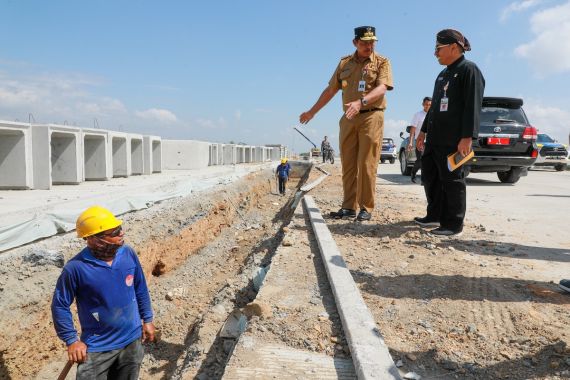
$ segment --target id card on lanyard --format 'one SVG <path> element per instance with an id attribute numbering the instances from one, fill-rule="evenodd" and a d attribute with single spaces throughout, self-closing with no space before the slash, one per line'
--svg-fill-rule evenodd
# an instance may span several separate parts
<path id="1" fill-rule="evenodd" d="M 448 111 L 449 100 L 446 94 L 447 90 L 449 86 L 449 81 L 448 81 L 443 88 L 444 92 L 442 99 L 441 97 L 440 106 L 440 112 L 444 112 Z"/>
<path id="2" fill-rule="evenodd" d="M 368 70 L 366 65 L 362 71 L 361 79 L 358 83 L 358 92 L 364 92 L 366 88 L 366 82 L 364 79 L 365 75 L 366 76 Z"/>

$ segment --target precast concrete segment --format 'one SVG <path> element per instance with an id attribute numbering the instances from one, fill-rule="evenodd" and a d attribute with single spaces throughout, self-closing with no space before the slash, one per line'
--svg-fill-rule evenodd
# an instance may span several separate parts
<path id="1" fill-rule="evenodd" d="M 208 167 L 210 160 L 210 149 L 211 143 L 207 142 L 192 140 L 162 140 L 163 150 L 163 166 L 165 170 L 178 170 L 201 169 Z"/>
<path id="2" fill-rule="evenodd" d="M 292 348 L 285 345 L 266 343 L 255 337 L 245 337 L 240 340 L 238 349 L 242 351 L 244 356 L 248 350 L 258 364 L 257 366 L 238 363 L 244 366 L 235 365 L 224 373 L 223 380 L 286 379 L 354 380 L 354 369 L 349 359 L 331 357 L 325 354 Z"/>
<path id="3" fill-rule="evenodd" d="M 143 138 L 144 169 L 143 171 L 145 175 L 146 174 L 158 173 L 162 171 L 162 149 L 161 138 L 157 136 L 152 136 L 145 135 Z"/>
<path id="4" fill-rule="evenodd" d="M 357 375 L 360 380 L 368 380 L 377 379 L 381 380 L 394 379 L 401 379 L 399 372 L 392 359 L 370 311 L 367 307 L 326 224 L 320 212 L 311 196 L 305 196 L 304 201 L 318 244 L 340 316 L 347 341 L 349 345 Z"/>
<path id="5" fill-rule="evenodd" d="M 304 185 L 300 188 L 301 191 L 306 192 L 310 191 L 311 190 L 319 184 L 327 177 L 328 177 L 328 174 L 324 174 L 322 175 L 313 181 L 308 184 Z"/>
<path id="6" fill-rule="evenodd" d="M 137 134 L 128 134 L 127 148 L 130 153 L 131 169 L 128 175 L 142 175 L 144 171 L 144 162 L 143 139 L 143 135 Z"/>
<path id="7" fill-rule="evenodd" d="M 131 169 L 131 156 L 129 150 L 130 145 L 128 138 L 128 134 L 122 132 L 108 131 L 108 146 L 107 151 L 108 155 L 108 159 L 111 165 L 111 173 L 112 177 L 126 177 L 130 175 Z"/>
<path id="8" fill-rule="evenodd" d="M 108 131 L 96 129 L 89 129 L 81 128 L 81 134 L 83 165 L 83 180 L 108 180 L 113 177 L 112 170 L 111 156 L 109 153 L 109 135 Z"/>
<path id="9" fill-rule="evenodd" d="M 33 186 L 33 170 L 32 147 L 32 133 L 30 124 L 9 122 L 0 122 L 0 188 L 11 189 L 31 189 Z"/>

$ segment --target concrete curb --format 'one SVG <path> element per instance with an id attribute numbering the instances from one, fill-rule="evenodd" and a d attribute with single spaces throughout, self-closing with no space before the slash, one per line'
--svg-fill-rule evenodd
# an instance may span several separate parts
<path id="1" fill-rule="evenodd" d="M 372 315 L 364 301 L 320 212 L 311 196 L 306 195 L 303 200 L 314 231 L 325 267 L 352 356 L 358 379 L 362 380 L 383 379 L 401 379 L 399 372 L 392 359 Z"/>

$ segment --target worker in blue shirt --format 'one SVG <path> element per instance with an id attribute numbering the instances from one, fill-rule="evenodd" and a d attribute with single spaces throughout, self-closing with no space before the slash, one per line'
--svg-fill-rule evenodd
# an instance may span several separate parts
<path id="1" fill-rule="evenodd" d="M 137 379 L 144 354 L 142 342 L 155 340 L 155 332 L 151 302 L 144 274 L 136 253 L 132 248 L 124 244 L 124 233 L 121 226 L 122 221 L 117 219 L 109 210 L 99 206 L 93 206 L 84 211 L 78 218 L 76 224 L 77 235 L 85 240 L 87 246 L 66 264 L 57 282 L 51 306 L 54 325 L 58 336 L 67 346 L 69 361 L 79 363 L 77 370 L 77 379 Z M 82 332 L 80 338 L 74 325 L 70 307 L 75 299 Z"/>
<path id="2" fill-rule="evenodd" d="M 282 158 L 281 161 L 276 170 L 276 176 L 278 177 L 279 185 L 279 192 L 281 195 L 285 195 L 286 188 L 286 184 L 288 180 L 289 174 L 291 167 L 289 163 L 288 162 L 287 158 Z"/>

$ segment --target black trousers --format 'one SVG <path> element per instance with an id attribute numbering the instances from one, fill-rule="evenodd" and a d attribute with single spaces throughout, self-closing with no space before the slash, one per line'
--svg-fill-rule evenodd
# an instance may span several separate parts
<path id="1" fill-rule="evenodd" d="M 285 194 L 286 186 L 287 180 L 288 182 L 288 177 L 283 177 L 279 176 L 278 178 L 279 182 L 279 190 L 280 194 Z"/>
<path id="2" fill-rule="evenodd" d="M 411 174 L 412 177 L 415 177 L 419 169 L 420 170 L 421 168 L 421 163 L 422 151 L 420 151 L 416 148 L 415 147 L 416 160 L 412 169 Z"/>
<path id="3" fill-rule="evenodd" d="M 422 176 L 422 180 L 428 204 L 427 209 L 427 218 L 430 220 L 435 220 L 440 222 L 441 227 L 449 229 L 453 231 L 461 231 L 463 227 L 463 223 L 466 211 L 466 187 L 463 166 L 452 172 L 449 171 L 447 165 L 447 155 L 456 151 L 456 147 L 426 146 L 421 159 Z"/>

